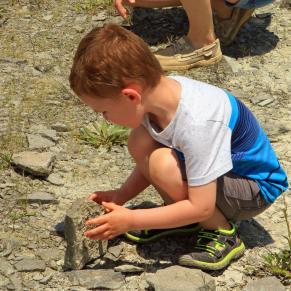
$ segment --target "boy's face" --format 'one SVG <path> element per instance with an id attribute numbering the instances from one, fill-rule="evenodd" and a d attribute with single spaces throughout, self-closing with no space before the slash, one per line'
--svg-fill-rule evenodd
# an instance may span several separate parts
<path id="1" fill-rule="evenodd" d="M 95 111 L 101 113 L 106 120 L 116 124 L 131 128 L 135 128 L 139 126 L 143 120 L 144 112 L 142 104 L 136 98 L 132 98 L 132 96 L 123 95 L 116 97 L 101 98 L 88 96 L 81 96 L 81 100 Z"/>

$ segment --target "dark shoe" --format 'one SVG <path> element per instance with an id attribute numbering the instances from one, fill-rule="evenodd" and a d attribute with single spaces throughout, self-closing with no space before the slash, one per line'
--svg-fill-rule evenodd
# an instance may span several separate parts
<path id="1" fill-rule="evenodd" d="M 243 26 L 251 17 L 254 11 L 254 9 L 244 9 L 236 7 L 234 9 L 233 7 L 232 15 L 230 19 L 224 20 L 217 17 L 214 17 L 215 30 L 217 36 L 220 40 L 222 44 L 226 46 L 231 44 L 234 40 L 239 31 Z"/>
<path id="2" fill-rule="evenodd" d="M 240 239 L 237 233 L 237 230 L 235 225 L 231 223 L 232 229 L 230 230 L 219 229 L 217 230 L 206 230 L 202 229 L 199 231 L 197 240 L 192 253 L 185 255 L 180 256 L 179 260 L 179 264 L 186 266 L 196 267 L 201 269 L 208 270 L 219 270 L 224 268 L 229 265 L 232 260 L 240 257 L 244 254 L 245 247 L 244 243 Z"/>
<path id="3" fill-rule="evenodd" d="M 198 231 L 200 229 L 200 225 L 198 223 L 194 223 L 196 224 L 193 224 L 177 228 L 163 229 L 143 230 L 139 231 L 139 230 L 135 231 L 131 231 L 124 234 L 125 237 L 130 240 L 139 243 L 145 243 L 152 242 L 156 240 L 165 236 L 175 235 L 179 235 L 191 233 Z"/>
<path id="4" fill-rule="evenodd" d="M 169 45 L 169 46 L 156 52 L 155 55 L 159 61 L 164 71 L 179 70 L 187 70 L 196 67 L 206 66 L 214 64 L 220 61 L 222 57 L 222 52 L 221 52 L 219 39 L 217 39 L 212 43 L 206 46 L 199 49 L 195 49 L 192 45 L 187 37 L 182 37 Z"/>

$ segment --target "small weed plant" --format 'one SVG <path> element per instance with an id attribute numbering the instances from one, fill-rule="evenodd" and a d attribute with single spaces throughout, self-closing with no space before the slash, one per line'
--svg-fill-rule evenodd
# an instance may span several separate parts
<path id="1" fill-rule="evenodd" d="M 28 208 L 27 201 L 25 201 L 21 203 L 20 204 L 19 206 L 15 206 L 14 209 L 9 212 L 8 216 L 10 219 L 12 223 L 12 229 L 13 233 L 15 231 L 16 223 L 25 219 L 30 216 L 36 216 L 38 212 L 34 211 L 29 211 Z"/>
<path id="2" fill-rule="evenodd" d="M 283 236 L 287 239 L 288 244 L 288 248 L 277 252 L 273 252 L 269 250 L 268 249 L 268 254 L 263 257 L 265 265 L 270 272 L 276 276 L 280 277 L 284 280 L 290 280 L 291 278 L 291 231 L 290 224 L 288 218 L 287 208 L 287 204 L 285 194 L 284 197 L 284 207 L 283 211 L 285 220 L 287 225 L 287 236 Z"/>
<path id="3" fill-rule="evenodd" d="M 2 171 L 10 167 L 11 166 L 12 158 L 12 154 L 10 153 L 0 153 L 0 171 Z"/>
<path id="4" fill-rule="evenodd" d="M 129 130 L 128 129 L 118 125 L 114 125 L 106 121 L 102 121 L 99 125 L 93 123 L 93 128 L 88 128 L 88 127 L 80 129 L 80 139 L 84 141 L 85 143 L 95 147 L 96 148 L 103 146 L 109 150 L 110 150 L 113 145 L 117 145 L 124 146 L 127 142 Z"/>

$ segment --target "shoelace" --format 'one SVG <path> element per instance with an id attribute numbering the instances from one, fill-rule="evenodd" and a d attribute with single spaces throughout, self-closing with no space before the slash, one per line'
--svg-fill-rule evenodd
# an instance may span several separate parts
<path id="1" fill-rule="evenodd" d="M 204 251 L 213 255 L 216 255 L 221 252 L 220 251 L 217 247 L 225 248 L 225 244 L 218 241 L 220 234 L 215 231 L 209 231 L 201 230 L 198 234 L 198 238 L 195 246 L 194 247 L 195 249 Z M 212 242 L 214 245 L 213 247 L 211 244 Z"/>

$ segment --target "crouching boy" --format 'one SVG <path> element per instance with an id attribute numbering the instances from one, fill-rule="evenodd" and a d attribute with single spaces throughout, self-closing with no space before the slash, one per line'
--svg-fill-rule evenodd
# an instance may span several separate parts
<path id="1" fill-rule="evenodd" d="M 76 52 L 70 76 L 71 87 L 83 102 L 98 112 L 102 113 L 106 120 L 132 129 L 128 142 L 128 149 L 136 164 L 131 174 L 120 188 L 106 191 L 97 191 L 89 197 L 107 209 L 107 214 L 97 218 L 90 219 L 87 224 L 96 226 L 84 234 L 89 238 L 107 240 L 124 233 L 130 239 L 140 242 L 148 242 L 170 233 L 198 231 L 198 238 L 193 247 L 193 251 L 179 258 L 179 264 L 206 269 L 221 269 L 243 254 L 245 247 L 238 235 L 234 221 L 252 218 L 266 210 L 288 186 L 286 175 L 279 163 L 277 158 L 265 133 L 249 109 L 230 93 L 217 87 L 181 76 L 165 76 L 158 61 L 140 37 L 116 25 L 110 24 L 102 28 L 94 29 L 83 38 Z M 149 209 L 129 210 L 122 205 L 153 184 L 165 202 L 165 206 Z"/>

